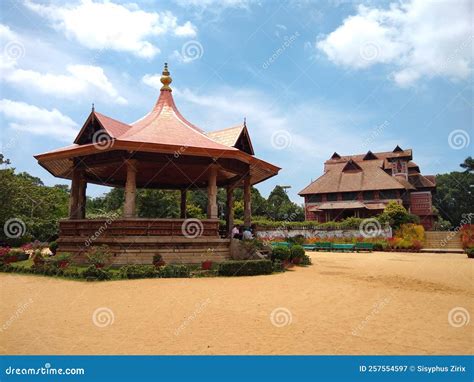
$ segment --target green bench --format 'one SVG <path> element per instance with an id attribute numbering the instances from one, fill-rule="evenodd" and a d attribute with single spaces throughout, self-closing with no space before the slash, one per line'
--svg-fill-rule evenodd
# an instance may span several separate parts
<path id="1" fill-rule="evenodd" d="M 310 251 L 315 251 L 317 247 L 315 244 L 304 244 L 302 245 L 305 250 Z"/>
<path id="2" fill-rule="evenodd" d="M 290 247 L 290 243 L 286 242 L 273 242 L 272 241 L 271 246 L 276 248 L 277 247 L 284 247 L 288 248 Z"/>
<path id="3" fill-rule="evenodd" d="M 332 248 L 330 248 L 334 251 L 351 252 L 354 250 L 355 246 L 354 244 L 332 244 Z"/>
<path id="4" fill-rule="evenodd" d="M 374 245 L 373 247 L 373 243 L 365 243 L 361 242 L 355 244 L 355 248 L 356 252 L 363 251 L 365 251 L 372 252 Z"/>
<path id="5" fill-rule="evenodd" d="M 325 251 L 330 251 L 331 249 L 331 243 L 329 242 L 317 242 L 319 243 L 315 243 L 315 250 L 318 251 L 320 250 Z"/>

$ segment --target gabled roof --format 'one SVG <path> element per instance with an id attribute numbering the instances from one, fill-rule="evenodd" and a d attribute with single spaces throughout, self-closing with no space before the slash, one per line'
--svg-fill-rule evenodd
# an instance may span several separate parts
<path id="1" fill-rule="evenodd" d="M 98 122 L 99 127 L 104 130 L 111 138 L 116 138 L 122 135 L 131 128 L 131 126 L 97 112 L 93 109 L 87 119 L 74 141 L 74 143 L 79 144 L 81 139 L 84 135 L 88 133 L 87 129 L 92 129 L 94 122 Z"/>
<path id="2" fill-rule="evenodd" d="M 378 157 L 369 150 L 365 156 L 364 156 L 363 160 L 371 160 L 378 159 Z"/>
<path id="3" fill-rule="evenodd" d="M 412 157 L 412 149 L 407 149 L 401 151 L 393 152 L 395 151 L 383 152 L 378 152 L 370 153 L 375 156 L 379 159 L 385 159 L 389 160 L 395 158 L 406 158 L 411 161 Z M 335 152 L 332 157 L 325 162 L 325 164 L 328 163 L 346 162 L 351 159 L 358 162 L 363 160 L 367 154 L 350 155 L 346 156 L 341 156 Z"/>
<path id="4" fill-rule="evenodd" d="M 348 192 L 378 190 L 391 190 L 398 189 L 403 190 L 406 188 L 395 178 L 388 174 L 382 169 L 383 160 L 378 160 L 362 161 L 355 163 L 362 170 L 358 171 L 343 171 L 348 162 L 336 163 L 330 164 L 326 163 L 326 172 L 299 193 L 299 195 L 338 192 Z"/>
<path id="5" fill-rule="evenodd" d="M 207 136 L 215 141 L 227 146 L 232 147 L 238 148 L 249 153 L 249 154 L 254 155 L 254 151 L 246 125 L 245 121 L 242 125 L 232 127 L 207 133 Z"/>

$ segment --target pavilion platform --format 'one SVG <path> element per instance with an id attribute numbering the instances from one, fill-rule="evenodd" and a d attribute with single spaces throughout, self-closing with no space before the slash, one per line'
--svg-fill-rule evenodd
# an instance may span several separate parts
<path id="1" fill-rule="evenodd" d="M 69 219 L 60 221 L 59 246 L 58 251 L 73 254 L 75 263 L 85 263 L 87 259 L 86 255 L 91 246 L 107 245 L 112 255 L 111 265 L 138 264 L 152 264 L 154 254 L 161 254 L 165 263 L 182 263 L 186 264 L 199 263 L 206 260 L 220 262 L 230 258 L 230 239 L 223 239 L 219 237 L 219 223 L 217 219 L 147 219 L 137 218 L 129 219 L 121 218 L 119 219 Z"/>

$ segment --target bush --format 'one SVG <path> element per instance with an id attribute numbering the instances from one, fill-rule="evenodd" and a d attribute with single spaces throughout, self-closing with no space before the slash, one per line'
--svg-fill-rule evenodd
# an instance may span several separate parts
<path id="1" fill-rule="evenodd" d="M 157 276 L 157 271 L 153 265 L 148 265 L 128 264 L 130 265 L 125 265 L 120 268 L 119 273 L 122 279 L 129 279 L 153 278 Z"/>
<path id="2" fill-rule="evenodd" d="M 253 260 L 249 261 L 230 261 L 224 262 L 219 265 L 218 272 L 219 276 L 245 276 L 260 275 L 271 274 L 273 269 L 271 261 L 267 260 Z"/>
<path id="3" fill-rule="evenodd" d="M 57 250 L 59 245 L 58 244 L 56 241 L 53 241 L 49 243 L 49 249 L 53 255 L 56 255 Z"/>
<path id="4" fill-rule="evenodd" d="M 276 273 L 284 272 L 285 271 L 285 267 L 283 263 L 279 260 L 275 260 L 273 263 L 272 267 L 272 271 Z"/>
<path id="5" fill-rule="evenodd" d="M 50 258 L 47 262 L 58 268 L 62 268 L 61 269 L 65 268 L 69 265 L 72 255 L 69 253 L 61 253 Z"/>
<path id="6" fill-rule="evenodd" d="M 152 262 L 155 267 L 159 267 L 165 265 L 165 263 L 163 259 L 161 254 L 156 254 L 153 256 L 153 260 Z"/>
<path id="7" fill-rule="evenodd" d="M 303 266 L 307 266 L 312 265 L 312 263 L 311 259 L 308 255 L 304 254 L 299 264 L 299 265 Z"/>
<path id="8" fill-rule="evenodd" d="M 469 247 L 471 248 L 466 248 L 465 251 L 469 259 L 470 258 L 474 258 L 474 247 Z"/>
<path id="9" fill-rule="evenodd" d="M 460 229 L 460 234 L 462 242 L 462 245 L 464 249 L 474 247 L 474 224 L 464 224 Z"/>
<path id="10" fill-rule="evenodd" d="M 289 237 L 288 236 L 287 242 L 288 242 L 294 245 L 303 245 L 305 242 L 305 237 L 302 235 L 295 235 L 297 236 Z"/>
<path id="11" fill-rule="evenodd" d="M 111 275 L 108 269 L 100 268 L 96 268 L 96 266 L 94 265 L 90 265 L 87 269 L 82 272 L 82 277 L 88 279 L 105 280 L 109 280 L 111 279 Z"/>
<path id="12" fill-rule="evenodd" d="M 184 265 L 174 264 L 168 264 L 158 270 L 158 277 L 163 278 L 186 278 L 190 277 L 190 271 L 188 267 Z"/>
<path id="13" fill-rule="evenodd" d="M 305 251 L 303 247 L 300 245 L 295 245 L 290 248 L 290 260 L 295 264 L 299 264 L 305 255 Z"/>
<path id="14" fill-rule="evenodd" d="M 272 261 L 278 260 L 283 262 L 289 260 L 291 255 L 290 250 L 289 248 L 283 247 L 276 247 L 272 249 L 272 253 L 271 257 Z"/>
<path id="15" fill-rule="evenodd" d="M 32 257 L 34 265 L 32 265 L 36 268 L 40 268 L 45 265 L 45 260 L 42 254 L 40 249 L 35 249 L 37 250 L 34 250 Z"/>
<path id="16" fill-rule="evenodd" d="M 102 245 L 100 246 L 95 246 L 89 249 L 86 256 L 88 258 L 88 262 L 92 265 L 93 265 L 97 268 L 100 268 L 106 265 L 110 262 L 111 254 L 108 246 L 106 245 Z"/>

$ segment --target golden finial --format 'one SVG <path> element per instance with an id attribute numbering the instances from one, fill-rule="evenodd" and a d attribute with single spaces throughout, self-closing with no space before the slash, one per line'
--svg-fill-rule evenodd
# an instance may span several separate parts
<path id="1" fill-rule="evenodd" d="M 172 90 L 169 85 L 171 84 L 172 80 L 171 76 L 170 78 L 170 73 L 168 70 L 168 65 L 166 62 L 164 65 L 163 73 L 162 71 L 162 76 L 160 80 L 163 85 L 160 90 L 163 91 L 163 90 L 172 92 Z"/>

